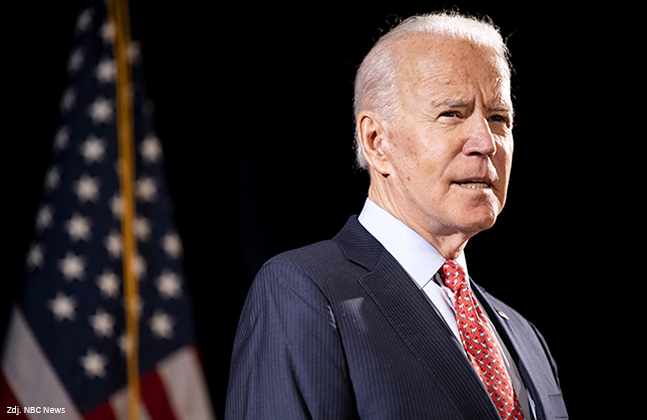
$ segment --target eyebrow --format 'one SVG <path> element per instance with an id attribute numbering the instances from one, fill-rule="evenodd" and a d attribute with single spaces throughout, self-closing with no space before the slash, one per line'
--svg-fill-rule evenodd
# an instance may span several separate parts
<path id="1" fill-rule="evenodd" d="M 469 105 L 468 101 L 461 99 L 443 99 L 445 100 L 433 101 L 432 100 L 432 105 L 435 107 L 446 107 L 457 108 L 464 107 Z"/>
<path id="2" fill-rule="evenodd" d="M 466 100 L 462 99 L 443 99 L 445 100 L 433 101 L 432 104 L 435 107 L 440 107 L 459 108 L 469 106 L 470 102 Z M 503 112 L 511 114 L 513 117 L 515 114 L 514 109 L 512 106 L 505 104 L 501 104 L 487 109 L 494 112 Z"/>

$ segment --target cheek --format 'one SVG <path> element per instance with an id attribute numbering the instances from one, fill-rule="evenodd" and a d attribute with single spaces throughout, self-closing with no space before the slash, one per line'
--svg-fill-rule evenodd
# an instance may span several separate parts
<path id="1" fill-rule="evenodd" d="M 450 153 L 440 140 L 432 142 L 425 139 L 431 137 L 429 133 L 412 130 L 402 130 L 396 135 L 390 136 L 389 147 L 389 152 L 395 175 L 404 184 L 405 188 L 418 190 L 422 189 L 429 190 L 441 180 L 443 172 L 449 158 Z"/>
<path id="2" fill-rule="evenodd" d="M 511 153 L 507 155 L 506 155 L 504 160 L 501 165 L 500 174 L 500 175 L 504 180 L 505 178 L 506 187 L 507 185 L 510 177 L 512 164 L 512 155 Z"/>
<path id="3" fill-rule="evenodd" d="M 511 134 L 506 137 L 499 143 L 499 147 L 502 154 L 507 162 L 509 167 L 512 160 L 513 153 L 514 149 L 514 140 Z"/>
<path id="4" fill-rule="evenodd" d="M 502 207 L 506 200 L 508 186 L 510 177 L 511 169 L 512 157 L 511 153 L 509 154 L 502 154 L 498 158 L 496 162 L 496 170 L 499 177 L 499 185 L 496 190 L 496 194 L 500 201 Z"/>
<path id="5" fill-rule="evenodd" d="M 407 181 L 415 183 L 419 188 L 423 188 L 429 190 L 438 185 L 442 178 L 442 173 L 443 163 L 442 158 L 430 150 L 411 150 L 411 153 L 405 158 L 408 171 L 406 179 Z"/>
<path id="6" fill-rule="evenodd" d="M 415 178 L 420 168 L 419 158 L 421 154 L 411 137 L 406 137 L 398 138 L 391 140 L 388 153 L 389 157 L 394 169 L 394 174 L 395 176 L 404 180 L 410 181 Z"/>

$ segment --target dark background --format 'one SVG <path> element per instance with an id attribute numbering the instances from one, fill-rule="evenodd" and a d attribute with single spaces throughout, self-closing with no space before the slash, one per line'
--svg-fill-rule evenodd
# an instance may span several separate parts
<path id="1" fill-rule="evenodd" d="M 605 106 L 614 95 L 612 87 L 605 83 L 619 42 L 614 34 L 621 25 L 612 11 L 532 2 L 451 3 L 403 2 L 396 6 L 378 6 L 367 3 L 253 6 L 247 2 L 224 6 L 205 6 L 206 2 L 158 2 L 148 0 L 131 2 L 132 36 L 141 41 L 149 95 L 155 104 L 157 130 L 165 151 L 166 167 L 180 235 L 184 240 L 186 276 L 193 296 L 198 335 L 216 414 L 222 417 L 230 353 L 237 320 L 249 283 L 261 264 L 276 253 L 334 236 L 351 214 L 360 212 L 369 183 L 366 175 L 354 169 L 352 91 L 355 70 L 375 40 L 399 18 L 458 5 L 459 11 L 491 17 L 508 41 L 514 67 L 513 90 L 516 109 L 514 162 L 507 206 L 494 228 L 472 239 L 466 250 L 471 276 L 493 294 L 515 307 L 541 329 L 558 363 L 565 400 L 572 418 L 606 418 L 613 405 L 598 397 L 609 394 L 599 377 L 617 380 L 595 364 L 606 350 L 595 342 L 606 309 L 600 308 L 609 290 L 603 276 L 609 270 L 602 238 L 612 229 L 605 205 L 609 179 L 600 168 L 610 136 L 610 114 L 620 110 Z M 0 115 L 0 205 L 2 209 L 0 330 L 3 334 L 9 309 L 20 287 L 24 257 L 30 243 L 53 138 L 58 124 L 58 104 L 66 82 L 66 62 L 73 43 L 74 23 L 84 0 L 9 6 L 0 13 L 2 44 L 2 111 Z M 519 272 L 497 272 L 505 260 Z"/>

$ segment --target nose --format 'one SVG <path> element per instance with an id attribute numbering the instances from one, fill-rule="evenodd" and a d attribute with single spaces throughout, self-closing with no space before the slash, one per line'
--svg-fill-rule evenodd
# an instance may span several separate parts
<path id="1" fill-rule="evenodd" d="M 485 117 L 473 115 L 471 122 L 466 126 L 467 132 L 465 133 L 466 140 L 463 146 L 463 153 L 469 156 L 491 157 L 495 155 L 497 151 L 497 145 L 488 121 Z"/>

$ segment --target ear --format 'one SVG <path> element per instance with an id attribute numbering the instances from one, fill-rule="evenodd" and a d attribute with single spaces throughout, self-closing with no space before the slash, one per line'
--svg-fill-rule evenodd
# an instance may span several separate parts
<path id="1" fill-rule="evenodd" d="M 362 111 L 359 115 L 357 121 L 357 132 L 364 156 L 372 169 L 384 176 L 390 175 L 390 163 L 387 155 L 385 152 L 386 148 L 387 136 L 386 123 L 376 113 L 369 111 Z"/>

